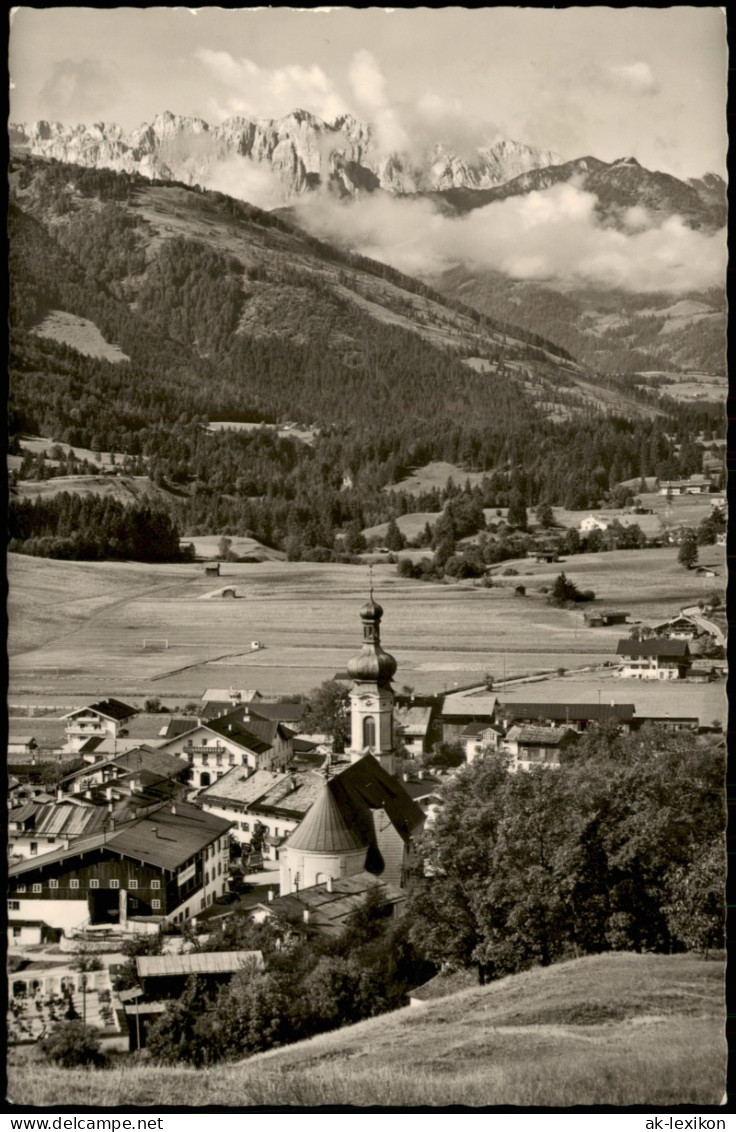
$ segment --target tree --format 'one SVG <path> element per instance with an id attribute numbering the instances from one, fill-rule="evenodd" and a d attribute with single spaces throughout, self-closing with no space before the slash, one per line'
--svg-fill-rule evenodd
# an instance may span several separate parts
<path id="1" fill-rule="evenodd" d="M 554 526 L 554 514 L 551 505 L 547 502 L 542 502 L 537 507 L 535 513 L 537 521 L 544 529 L 548 529 Z"/>
<path id="2" fill-rule="evenodd" d="M 392 517 L 388 524 L 385 539 L 385 544 L 389 550 L 398 551 L 402 549 L 406 546 L 406 539 L 397 524 L 395 518 Z"/>
<path id="3" fill-rule="evenodd" d="M 308 705 L 302 721 L 302 728 L 306 734 L 326 734 L 331 739 L 335 753 L 343 753 L 347 729 L 349 693 L 346 687 L 338 681 L 328 680 L 310 693 Z"/>
<path id="4" fill-rule="evenodd" d="M 507 521 L 509 525 L 526 531 L 528 522 L 526 505 L 523 494 L 519 488 L 512 490 L 509 502 L 507 517 Z"/>
<path id="5" fill-rule="evenodd" d="M 56 1025 L 49 1034 L 41 1040 L 40 1046 L 47 1058 L 64 1068 L 74 1068 L 80 1066 L 101 1066 L 106 1061 L 98 1040 L 91 1030 L 78 1020 L 69 1020 Z"/>
<path id="6" fill-rule="evenodd" d="M 697 537 L 694 531 L 688 531 L 683 538 L 678 554 L 678 563 L 690 571 L 698 560 L 698 550 Z"/>
<path id="7" fill-rule="evenodd" d="M 218 542 L 218 557 L 223 561 L 230 561 L 234 556 L 231 551 L 232 543 L 232 539 L 223 535 Z"/>

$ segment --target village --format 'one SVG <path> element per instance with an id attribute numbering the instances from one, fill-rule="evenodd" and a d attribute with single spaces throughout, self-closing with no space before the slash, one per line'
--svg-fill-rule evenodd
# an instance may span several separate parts
<path id="1" fill-rule="evenodd" d="M 34 1044 L 63 1018 L 81 1017 L 105 1048 L 124 1052 L 145 1048 L 147 1031 L 194 974 L 216 987 L 244 968 L 262 969 L 260 951 L 200 951 L 198 943 L 237 911 L 261 922 L 274 917 L 321 937 L 338 938 L 366 899 L 381 899 L 387 916 L 400 916 L 409 889 L 426 867 L 417 850 L 417 838 L 442 812 L 444 787 L 463 767 L 483 759 L 502 759 L 509 773 L 558 768 L 586 731 L 600 726 L 624 734 L 655 726 L 692 735 L 694 741 L 722 741 L 722 723 L 688 708 L 688 687 L 722 682 L 724 629 L 717 614 L 703 601 L 655 625 L 632 624 L 626 611 L 597 609 L 584 615 L 590 627 L 619 626 L 615 654 L 599 668 L 606 686 L 595 702 L 552 698 L 545 680 L 518 677 L 429 694 L 392 688 L 398 662 L 381 647 L 382 609 L 372 595 L 359 612 L 364 637 L 360 651 L 328 684 L 345 706 L 344 722 L 332 734 L 315 732 L 304 696 L 268 696 L 253 688 L 207 688 L 186 713 L 159 714 L 150 700 L 142 709 L 112 696 L 75 708 L 56 719 L 27 717 L 27 734 L 9 734 L 8 1016 L 10 1045 Z M 162 937 L 161 954 L 137 956 L 133 986 L 118 987 L 131 939 Z M 654 685 L 678 690 L 669 710 L 653 709 L 645 690 Z"/>

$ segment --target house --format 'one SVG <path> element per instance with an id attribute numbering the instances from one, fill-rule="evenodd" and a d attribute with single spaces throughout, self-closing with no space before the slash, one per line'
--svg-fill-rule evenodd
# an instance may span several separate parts
<path id="1" fill-rule="evenodd" d="M 596 610 L 584 612 L 584 618 L 585 624 L 589 627 L 605 627 L 620 624 L 624 624 L 628 622 L 629 613 L 625 611 L 612 611 Z"/>
<path id="2" fill-rule="evenodd" d="M 632 729 L 635 713 L 635 704 L 597 703 L 505 702 L 498 706 L 497 713 L 500 723 L 507 729 L 513 725 L 523 725 L 549 727 L 564 725 L 582 733 L 592 724 L 612 724 L 627 732 Z"/>
<path id="3" fill-rule="evenodd" d="M 60 780 L 59 787 L 66 794 L 80 796 L 97 790 L 106 788 L 114 784 L 134 785 L 136 777 L 147 776 L 149 782 L 159 779 L 170 780 L 183 780 L 186 776 L 186 768 L 180 760 L 169 754 L 145 745 L 138 745 L 132 749 L 118 752 L 109 757 L 79 767 Z"/>
<path id="4" fill-rule="evenodd" d="M 443 778 L 422 769 L 416 776 L 411 776 L 405 772 L 402 776 L 402 783 L 407 793 L 420 807 L 425 817 L 424 829 L 430 828 L 444 804 L 443 789 Z"/>
<path id="5" fill-rule="evenodd" d="M 622 677 L 664 680 L 684 678 L 687 674 L 690 663 L 690 653 L 687 641 L 667 638 L 652 638 L 636 642 L 634 639 L 618 640 L 617 655 L 623 658 L 617 674 Z"/>
<path id="6" fill-rule="evenodd" d="M 688 478 L 677 480 L 661 481 L 657 492 L 661 495 L 708 494 L 711 488 L 711 481 L 710 476 L 702 474 L 694 474 Z"/>
<path id="7" fill-rule="evenodd" d="M 512 757 L 509 766 L 510 771 L 527 770 L 540 766 L 555 767 L 560 766 L 560 753 L 578 741 L 578 734 L 573 728 L 563 727 L 514 726 L 507 733 L 501 744 L 501 750 Z"/>
<path id="8" fill-rule="evenodd" d="M 457 692 L 445 696 L 442 702 L 441 713 L 442 739 L 445 743 L 459 739 L 463 731 L 470 723 L 479 722 L 489 725 L 494 721 L 497 700 L 495 696 L 484 691 L 471 691 Z"/>
<path id="9" fill-rule="evenodd" d="M 120 930 L 135 930 L 136 926 L 178 924 L 201 911 L 225 891 L 229 864 L 230 823 L 183 802 L 152 807 L 144 815 L 113 829 L 76 839 L 68 846 L 8 866 L 8 918 L 10 924 L 37 919 L 68 934 L 79 928 L 117 925 Z"/>
<path id="10" fill-rule="evenodd" d="M 314 771 L 281 771 L 257 770 L 249 775 L 244 767 L 234 767 L 199 794 L 197 800 L 206 812 L 215 814 L 231 822 L 233 838 L 243 845 L 249 845 L 258 826 L 265 830 L 265 838 L 262 848 L 263 858 L 278 860 L 280 845 L 302 820 L 318 796 L 323 777 Z"/>
<path id="11" fill-rule="evenodd" d="M 468 725 L 461 733 L 459 738 L 463 749 L 466 763 L 470 764 L 486 750 L 498 751 L 504 732 L 502 726 L 484 723 L 476 721 Z"/>
<path id="12" fill-rule="evenodd" d="M 579 529 L 582 533 L 589 533 L 593 531 L 606 531 L 609 527 L 609 522 L 601 517 L 597 517 L 591 514 L 580 522 Z"/>
<path id="13" fill-rule="evenodd" d="M 694 659 L 688 672 L 688 680 L 692 682 L 703 683 L 707 683 L 711 682 L 717 678 L 716 669 L 712 661 L 705 659 Z"/>
<path id="14" fill-rule="evenodd" d="M 688 731 L 696 733 L 701 730 L 700 720 L 698 716 L 677 716 L 669 714 L 663 715 L 655 715 L 649 714 L 636 717 L 636 731 L 647 724 L 665 728 L 672 731 Z"/>
<path id="15" fill-rule="evenodd" d="M 110 698 L 73 711 L 62 717 L 66 722 L 66 749 L 70 751 L 78 751 L 92 738 L 118 738 L 125 735 L 127 722 L 138 714 L 138 710 L 118 700 Z"/>
<path id="16" fill-rule="evenodd" d="M 159 750 L 187 761 L 193 786 L 199 788 L 207 787 L 234 767 L 245 767 L 252 771 L 260 769 L 283 770 L 291 759 L 293 733 L 280 723 L 267 720 L 248 713 L 247 704 L 223 716 L 199 724 L 187 733 L 178 735 L 162 744 Z"/>
<path id="17" fill-rule="evenodd" d="M 261 693 L 254 689 L 239 689 L 231 688 L 207 688 L 202 697 L 202 708 L 199 714 L 201 718 L 209 718 L 218 714 L 224 714 L 245 703 L 255 703 L 262 699 Z"/>
<path id="18" fill-rule="evenodd" d="M 220 576 L 220 569 L 221 565 L 220 562 L 211 562 L 206 564 L 204 572 L 206 576 Z"/>
<path id="19" fill-rule="evenodd" d="M 110 826 L 110 816 L 106 809 L 89 805 L 82 805 L 75 801 L 42 803 L 31 801 L 17 807 L 11 808 L 8 813 L 8 853 L 10 862 L 41 856 L 58 848 L 66 848 L 77 839 L 99 833 Z"/>
<path id="20" fill-rule="evenodd" d="M 700 635 L 701 631 L 697 623 L 687 616 L 680 614 L 653 628 L 656 637 L 693 641 Z"/>
<path id="21" fill-rule="evenodd" d="M 397 706 L 394 711 L 394 717 L 396 733 L 409 753 L 415 755 L 421 755 L 429 750 L 429 739 L 432 720 L 432 708 L 420 706 Z"/>
<path id="22" fill-rule="evenodd" d="M 136 970 L 141 987 L 145 995 L 157 999 L 177 998 L 182 994 L 190 977 L 203 978 L 215 984 L 227 981 L 237 972 L 251 970 L 260 971 L 264 969 L 263 953 L 259 950 L 226 951 L 174 953 L 158 955 L 143 955 L 136 957 Z"/>
<path id="23" fill-rule="evenodd" d="M 37 745 L 35 738 L 31 736 L 15 736 L 11 735 L 8 739 L 7 748 L 7 752 L 8 758 L 17 757 L 31 756 L 36 749 Z"/>
<path id="24" fill-rule="evenodd" d="M 252 917 L 259 923 L 270 917 L 276 917 L 306 926 L 308 932 L 328 938 L 338 938 L 349 925 L 351 917 L 363 906 L 368 898 L 376 898 L 381 901 L 383 914 L 388 918 L 394 918 L 400 914 L 406 901 L 406 892 L 367 871 L 363 871 L 352 875 L 338 878 L 329 877 L 323 882 L 307 887 L 298 887 L 294 891 L 274 898 L 255 907 Z"/>

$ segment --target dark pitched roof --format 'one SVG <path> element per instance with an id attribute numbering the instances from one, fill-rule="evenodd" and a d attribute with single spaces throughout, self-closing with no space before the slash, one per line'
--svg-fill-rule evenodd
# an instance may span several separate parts
<path id="1" fill-rule="evenodd" d="M 173 813 L 171 805 L 164 805 L 157 810 L 133 822 L 120 832 L 109 837 L 107 845 L 115 851 L 164 869 L 174 869 L 228 831 L 233 824 L 186 803 L 177 802 Z"/>
<path id="2" fill-rule="evenodd" d="M 309 911 L 309 922 L 316 930 L 331 934 L 337 934 L 343 930 L 349 921 L 349 917 L 363 905 L 370 892 L 377 891 L 389 905 L 397 905 L 406 901 L 406 894 L 402 890 L 366 871 L 350 876 L 333 880 L 331 890 L 324 884 L 317 885 L 277 897 L 273 901 L 260 906 L 273 914 L 280 915 L 291 921 L 302 922 L 304 910 Z"/>
<path id="3" fill-rule="evenodd" d="M 391 822 L 406 842 L 412 833 L 424 820 L 424 815 L 419 807 L 411 798 L 400 782 L 386 771 L 372 755 L 368 754 L 349 766 L 329 782 L 331 789 L 342 806 L 351 808 L 356 819 L 371 844 L 375 836 L 371 812 L 382 807 Z"/>
<path id="4" fill-rule="evenodd" d="M 558 703 L 536 703 L 521 702 L 517 703 L 502 703 L 499 713 L 503 717 L 516 720 L 528 719 L 533 720 L 543 720 L 547 719 L 564 722 L 590 722 L 629 721 L 633 718 L 635 711 L 635 704 L 590 704 Z"/>
<path id="5" fill-rule="evenodd" d="M 113 698 L 96 702 L 68 713 L 64 718 L 70 718 L 85 711 L 94 711 L 104 716 L 113 720 L 120 721 L 129 718 L 134 715 L 138 714 L 138 710 Z"/>
<path id="6" fill-rule="evenodd" d="M 67 849 L 62 849 L 25 860 L 10 866 L 7 873 L 10 877 L 71 858 L 81 853 L 104 846 L 115 853 L 165 869 L 173 870 L 229 830 L 233 824 L 188 804 L 177 802 L 173 814 L 171 804 L 166 804 L 139 818 L 130 822 L 115 833 L 102 833 L 78 839 Z"/>
<path id="7" fill-rule="evenodd" d="M 651 638 L 641 641 L 630 639 L 618 640 L 617 655 L 633 658 L 646 657 L 685 658 L 689 656 L 689 647 L 687 641 L 665 638 Z"/>
<path id="8" fill-rule="evenodd" d="M 165 739 L 171 739 L 186 734 L 198 727 L 198 719 L 191 717 L 174 717 L 167 724 L 165 735 Z"/>

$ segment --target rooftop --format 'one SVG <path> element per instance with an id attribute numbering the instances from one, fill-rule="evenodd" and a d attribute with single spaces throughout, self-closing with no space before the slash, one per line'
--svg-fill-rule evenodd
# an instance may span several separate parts
<path id="1" fill-rule="evenodd" d="M 512 727 L 507 734 L 506 739 L 515 740 L 523 744 L 553 746 L 559 746 L 578 738 L 577 733 L 568 728 L 542 727 L 526 726 L 528 727 Z"/>
<path id="2" fill-rule="evenodd" d="M 689 656 L 689 649 L 686 641 L 666 638 L 654 638 L 638 641 L 631 639 L 618 640 L 617 655 L 631 658 L 648 657 L 685 658 Z"/>
<path id="3" fill-rule="evenodd" d="M 62 718 L 71 719 L 80 714 L 94 712 L 114 721 L 121 721 L 129 718 L 138 713 L 138 709 L 113 698 L 109 698 L 74 710 Z"/>
<path id="4" fill-rule="evenodd" d="M 492 718 L 497 702 L 497 696 L 484 692 L 466 692 L 451 693 L 445 696 L 442 705 L 442 715 L 446 717 L 453 716 Z"/>
<path id="5" fill-rule="evenodd" d="M 348 877 L 333 880 L 331 892 L 325 884 L 316 885 L 277 898 L 261 907 L 292 920 L 302 920 L 305 909 L 309 914 L 309 923 L 329 933 L 337 933 L 345 927 L 349 917 L 363 905 L 370 892 L 378 890 L 388 904 L 396 905 L 404 901 L 407 895 L 400 890 L 368 872 L 361 872 Z"/>
<path id="6" fill-rule="evenodd" d="M 630 721 L 635 715 L 635 705 L 630 703 L 622 704 L 539 702 L 505 702 L 498 706 L 500 714 L 510 719 L 551 720 L 570 722 L 591 722 Z"/>
<path id="7" fill-rule="evenodd" d="M 136 967 L 139 978 L 173 977 L 206 974 L 232 973 L 250 967 L 263 969 L 263 956 L 260 950 L 248 951 L 203 952 L 193 952 L 152 956 L 140 956 L 136 958 Z"/>

